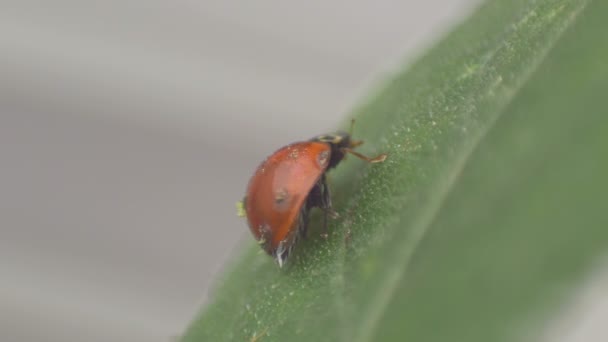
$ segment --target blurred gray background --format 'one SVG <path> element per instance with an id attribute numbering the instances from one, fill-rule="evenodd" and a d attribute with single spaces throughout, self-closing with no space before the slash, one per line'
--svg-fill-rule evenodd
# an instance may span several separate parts
<path id="1" fill-rule="evenodd" d="M 1 1 L 0 12 L 0 341 L 167 341 L 180 334 L 206 299 L 212 280 L 242 241 L 250 238 L 245 222 L 235 215 L 235 202 L 241 198 L 249 176 L 267 154 L 287 143 L 334 129 L 346 113 L 392 70 L 413 58 L 475 8 L 479 0 L 452 0 L 359 2 L 334 0 L 317 3 L 272 1 L 245 2 L 176 0 L 172 1 L 112 0 L 95 2 L 59 1 Z"/>

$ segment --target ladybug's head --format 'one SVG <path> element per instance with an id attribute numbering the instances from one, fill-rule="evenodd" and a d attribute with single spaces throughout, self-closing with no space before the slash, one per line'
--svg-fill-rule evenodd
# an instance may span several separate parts
<path id="1" fill-rule="evenodd" d="M 347 152 L 361 159 L 371 163 L 383 162 L 386 158 L 386 154 L 382 154 L 373 158 L 367 157 L 353 150 L 354 148 L 363 144 L 363 141 L 356 141 L 351 139 L 351 134 L 341 131 L 322 135 L 312 138 L 311 141 L 314 141 L 326 143 L 331 146 L 331 158 L 328 167 L 328 169 L 335 167 L 345 156 Z"/>
<path id="2" fill-rule="evenodd" d="M 350 134 L 343 132 L 339 131 L 337 132 L 331 133 L 317 136 L 311 139 L 311 141 L 322 142 L 328 144 L 331 148 L 331 157 L 329 162 L 328 169 L 335 167 L 344 157 L 346 153 L 347 153 L 345 149 L 349 149 L 354 147 L 360 145 L 360 142 L 355 145 L 352 144 Z"/>

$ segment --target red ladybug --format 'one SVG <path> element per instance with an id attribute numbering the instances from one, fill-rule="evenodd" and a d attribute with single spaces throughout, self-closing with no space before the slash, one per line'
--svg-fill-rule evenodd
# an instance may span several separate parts
<path id="1" fill-rule="evenodd" d="M 298 239 L 306 236 L 310 208 L 317 207 L 324 211 L 324 229 L 326 233 L 327 216 L 332 212 L 330 193 L 326 180 L 325 173 L 336 165 L 349 153 L 370 163 L 383 162 L 386 158 L 386 153 L 373 158 L 369 158 L 354 151 L 351 149 L 362 144 L 362 141 L 352 141 L 349 133 L 338 132 L 317 136 L 308 141 L 296 142 L 279 149 L 262 162 L 250 180 L 243 203 L 250 230 L 264 250 L 276 259 L 281 268 Z"/>

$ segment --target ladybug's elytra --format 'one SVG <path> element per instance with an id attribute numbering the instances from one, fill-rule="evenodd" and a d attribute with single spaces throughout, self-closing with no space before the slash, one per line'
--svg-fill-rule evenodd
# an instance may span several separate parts
<path id="1" fill-rule="evenodd" d="M 327 216 L 333 213 L 329 189 L 327 183 L 325 173 L 336 165 L 349 153 L 370 163 L 382 162 L 387 158 L 385 153 L 372 158 L 367 157 L 352 150 L 363 143 L 362 141 L 353 141 L 350 134 L 343 132 L 317 136 L 308 141 L 292 143 L 276 151 L 261 163 L 249 182 L 243 206 L 251 232 L 265 251 L 276 259 L 277 263 L 282 267 L 299 237 L 305 237 L 306 233 L 310 209 L 317 207 L 324 211 L 324 232 L 327 231 Z"/>

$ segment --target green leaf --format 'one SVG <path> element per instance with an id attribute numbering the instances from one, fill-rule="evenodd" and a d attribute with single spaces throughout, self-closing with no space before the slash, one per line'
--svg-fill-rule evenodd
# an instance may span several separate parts
<path id="1" fill-rule="evenodd" d="M 323 241 L 313 219 L 309 239 L 300 244 L 284 269 L 280 269 L 253 242 L 218 283 L 209 304 L 186 332 L 183 341 L 438 341 L 511 341 L 540 333 L 608 247 L 608 219 L 605 196 L 608 189 L 608 67 L 608 1 L 561 0 L 497 1 L 486 2 L 473 16 L 357 111 L 357 137 L 366 140 L 365 153 L 389 152 L 389 158 L 384 164 L 366 165 L 352 157 L 329 175 L 336 207 L 342 218 L 331 223 L 329 241 Z"/>

